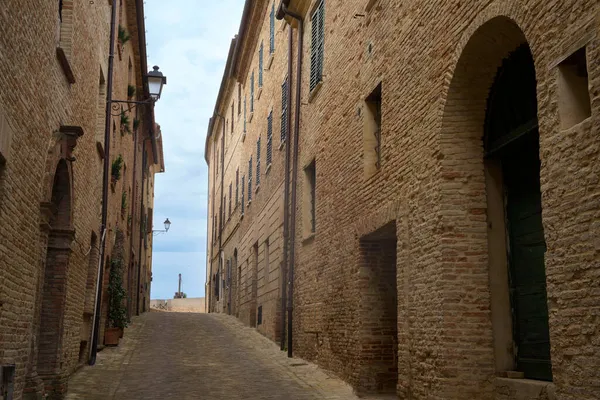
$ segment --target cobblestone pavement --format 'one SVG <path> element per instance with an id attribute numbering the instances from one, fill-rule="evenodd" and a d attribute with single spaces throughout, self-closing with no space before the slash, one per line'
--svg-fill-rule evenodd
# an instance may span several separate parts
<path id="1" fill-rule="evenodd" d="M 249 399 L 264 400 L 351 400 L 358 399 L 347 384 L 323 371 L 314 365 L 299 359 L 288 359 L 285 353 L 280 351 L 278 346 L 252 329 L 244 326 L 236 319 L 227 315 L 157 312 L 151 312 L 135 318 L 118 347 L 105 349 L 99 353 L 96 365 L 92 367 L 86 366 L 70 379 L 67 400 L 134 399 L 192 399 L 225 400 Z"/>

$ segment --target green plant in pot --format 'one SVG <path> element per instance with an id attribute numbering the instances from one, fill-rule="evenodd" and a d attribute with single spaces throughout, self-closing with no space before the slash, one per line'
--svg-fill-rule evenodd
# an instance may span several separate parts
<path id="1" fill-rule="evenodd" d="M 126 292 L 123 286 L 123 261 L 119 258 L 111 259 L 110 266 L 108 289 L 108 300 L 109 304 L 108 315 L 108 320 L 109 326 L 105 332 L 105 345 L 118 345 L 118 341 L 122 334 L 123 330 L 127 325 L 127 315 L 125 303 L 126 296 Z"/>
<path id="2" fill-rule="evenodd" d="M 136 90 L 135 86 L 131 85 L 128 85 L 128 89 L 127 92 L 128 98 L 130 98 L 134 97 Z"/>
<path id="3" fill-rule="evenodd" d="M 121 45 L 123 45 L 130 40 L 130 36 L 124 28 L 120 25 L 118 27 L 118 40 Z"/>
<path id="4" fill-rule="evenodd" d="M 119 155 L 113 162 L 111 168 L 111 179 L 113 184 L 117 182 L 121 177 L 121 171 L 123 164 L 123 159 L 121 155 Z"/>
<path id="5" fill-rule="evenodd" d="M 131 130 L 129 124 L 129 116 L 123 111 L 122 110 L 120 117 L 121 133 L 123 136 L 125 132 L 127 133 L 131 133 Z"/>

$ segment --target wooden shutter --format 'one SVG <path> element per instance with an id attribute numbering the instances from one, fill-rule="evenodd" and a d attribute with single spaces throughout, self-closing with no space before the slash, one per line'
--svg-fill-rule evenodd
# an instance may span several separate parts
<path id="1" fill-rule="evenodd" d="M 242 176 L 241 183 L 241 189 L 242 187 L 241 194 L 241 213 L 243 216 L 245 209 L 245 176 Z"/>
<path id="2" fill-rule="evenodd" d="M 288 126 L 288 92 L 289 88 L 287 75 L 282 85 L 282 101 L 281 105 L 282 109 L 281 118 L 281 143 L 285 142 L 287 136 Z"/>
<path id="3" fill-rule="evenodd" d="M 267 150 L 266 161 L 268 167 L 272 162 L 272 138 L 273 134 L 272 123 L 272 110 L 269 114 L 267 122 Z"/>
<path id="4" fill-rule="evenodd" d="M 324 0 L 323 0 L 312 15 L 311 22 L 311 50 L 310 73 L 310 90 L 312 91 L 322 79 L 324 51 Z"/>
<path id="5" fill-rule="evenodd" d="M 257 140 L 257 147 L 256 168 L 256 185 L 257 187 L 260 185 L 260 181 L 261 153 L 261 137 L 260 134 Z"/>
<path id="6" fill-rule="evenodd" d="M 254 71 L 253 71 L 251 75 L 251 90 L 250 109 L 251 114 L 254 110 Z"/>
<path id="7" fill-rule="evenodd" d="M 259 69 L 258 86 L 260 89 L 263 85 L 263 77 L 264 61 L 263 63 L 264 55 L 264 42 L 261 42 L 261 44 L 259 50 Z"/>
<path id="8" fill-rule="evenodd" d="M 275 28 L 275 3 L 273 3 L 272 6 L 270 16 L 270 54 L 273 54 L 275 50 L 275 42 L 274 38 Z"/>
<path id="9" fill-rule="evenodd" d="M 250 157 L 248 167 L 248 201 L 251 201 L 252 197 L 252 157 Z"/>

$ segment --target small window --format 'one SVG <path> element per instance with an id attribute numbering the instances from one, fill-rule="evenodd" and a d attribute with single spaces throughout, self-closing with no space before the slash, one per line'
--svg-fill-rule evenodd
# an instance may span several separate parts
<path id="1" fill-rule="evenodd" d="M 306 237 L 316 231 L 316 165 L 314 159 L 305 169 L 305 181 L 304 202 L 304 212 L 303 210 L 304 218 L 304 230 Z"/>
<path id="2" fill-rule="evenodd" d="M 269 280 L 270 268 L 269 261 L 270 263 L 269 257 L 270 259 L 270 246 L 269 239 L 268 237 L 265 241 L 264 252 L 265 252 L 264 259 L 265 260 L 264 273 L 265 285 L 268 284 Z"/>
<path id="3" fill-rule="evenodd" d="M 281 143 L 283 144 L 286 139 L 288 131 L 288 92 L 289 88 L 287 75 L 282 85 L 282 101 L 281 106 L 282 110 L 281 117 Z"/>
<path id="4" fill-rule="evenodd" d="M 275 50 L 275 41 L 274 36 L 275 30 L 275 3 L 273 2 L 270 14 L 270 54 L 273 54 Z"/>
<path id="5" fill-rule="evenodd" d="M 311 17 L 311 50 L 310 73 L 310 91 L 313 91 L 322 80 L 323 74 L 324 42 L 324 0 L 321 0 L 321 3 L 316 8 Z"/>
<path id="6" fill-rule="evenodd" d="M 250 112 L 253 113 L 254 111 L 254 82 L 255 80 L 254 75 L 254 70 L 251 75 L 251 83 L 250 108 Z"/>
<path id="7" fill-rule="evenodd" d="M 273 123 L 272 112 L 271 110 L 267 119 L 267 151 L 266 158 L 267 168 L 271 165 L 272 161 L 272 145 L 273 127 Z"/>
<path id="8" fill-rule="evenodd" d="M 260 184 L 261 164 L 261 137 L 260 134 L 257 140 L 257 146 L 256 167 L 256 187 L 258 188 Z"/>
<path id="9" fill-rule="evenodd" d="M 241 84 L 238 83 L 238 115 L 241 114 L 241 104 L 242 92 L 242 88 Z"/>
<path id="10" fill-rule="evenodd" d="M 382 87 L 381 82 L 365 100 L 363 121 L 364 166 L 365 176 L 370 176 L 378 170 L 381 166 L 381 89 Z"/>
<path id="11" fill-rule="evenodd" d="M 257 318 L 257 325 L 261 325 L 263 321 L 262 314 L 262 306 L 260 306 L 258 307 Z"/>
<path id="12" fill-rule="evenodd" d="M 264 59 L 264 44 L 262 41 L 259 50 L 259 69 L 258 86 L 260 89 L 263 85 L 263 81 Z"/>
<path id="13" fill-rule="evenodd" d="M 578 50 L 570 56 L 558 66 L 559 72 L 559 80 L 558 84 L 559 98 L 559 111 L 561 123 L 561 129 L 567 129 L 583 121 L 591 116 L 591 110 L 586 53 L 585 47 Z"/>

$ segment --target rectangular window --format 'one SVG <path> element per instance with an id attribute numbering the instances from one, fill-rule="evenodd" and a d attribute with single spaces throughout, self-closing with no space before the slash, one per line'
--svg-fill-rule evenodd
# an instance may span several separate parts
<path id="1" fill-rule="evenodd" d="M 253 174 L 252 169 L 252 158 L 251 156 L 249 161 L 248 168 L 248 201 L 249 203 L 252 199 L 252 178 Z"/>
<path id="2" fill-rule="evenodd" d="M 273 2 L 270 15 L 270 54 L 273 54 L 275 50 L 275 41 L 274 37 L 275 29 L 275 3 Z"/>
<path id="3" fill-rule="evenodd" d="M 230 183 L 229 188 L 229 217 L 231 217 L 232 209 L 232 183 Z"/>
<path id="4" fill-rule="evenodd" d="M 265 263 L 264 272 L 265 284 L 268 284 L 269 280 L 270 267 L 269 262 L 270 262 L 269 258 L 270 254 L 270 248 L 269 237 L 265 242 L 265 248 L 264 246 L 265 256 L 264 254 Z"/>
<path id="5" fill-rule="evenodd" d="M 310 92 L 322 81 L 323 69 L 324 47 L 324 0 L 322 0 L 315 10 L 311 18 L 311 50 L 310 73 Z"/>
<path id="6" fill-rule="evenodd" d="M 257 318 L 257 325 L 261 325 L 263 321 L 262 320 L 262 306 L 260 306 L 258 307 Z"/>
<path id="7" fill-rule="evenodd" d="M 284 143 L 286 139 L 288 130 L 288 91 L 289 87 L 288 82 L 288 77 L 286 76 L 282 85 L 282 101 L 281 106 L 282 110 L 281 117 L 281 143 Z"/>
<path id="8" fill-rule="evenodd" d="M 381 116 L 382 87 L 381 82 L 365 100 L 365 112 L 363 118 L 363 123 L 364 163 L 365 161 L 364 169 L 366 178 L 381 168 L 381 125 L 382 123 Z"/>
<path id="9" fill-rule="evenodd" d="M 238 203 L 239 197 L 239 168 L 237 168 L 236 171 L 236 178 L 235 182 L 236 186 L 235 193 L 235 206 L 236 208 Z"/>
<path id="10" fill-rule="evenodd" d="M 266 158 L 267 168 L 272 162 L 272 143 L 273 129 L 273 125 L 272 110 L 269 114 L 267 121 L 267 149 Z"/>
<path id="11" fill-rule="evenodd" d="M 259 50 L 259 69 L 258 86 L 260 89 L 263 85 L 263 72 L 264 66 L 263 62 L 264 54 L 264 44 L 262 41 Z"/>
<path id="12" fill-rule="evenodd" d="M 241 194 L 241 214 L 244 215 L 245 209 L 245 176 L 242 176 L 241 181 L 241 189 L 242 187 Z"/>
<path id="13" fill-rule="evenodd" d="M 261 137 L 260 134 L 257 140 L 257 146 L 256 167 L 256 186 L 257 188 L 260 184 L 260 180 L 261 154 Z"/>
<path id="14" fill-rule="evenodd" d="M 243 133 L 246 133 L 247 129 L 247 99 L 245 96 L 244 101 L 244 112 L 243 119 L 244 117 L 243 126 Z"/>
<path id="15" fill-rule="evenodd" d="M 255 82 L 254 74 L 254 70 L 251 75 L 251 87 L 250 112 L 253 113 L 254 111 L 254 80 Z"/>
<path id="16" fill-rule="evenodd" d="M 238 115 L 241 114 L 241 102 L 242 92 L 242 88 L 240 83 L 238 83 Z"/>
<path id="17" fill-rule="evenodd" d="M 306 182 L 304 194 L 304 223 L 303 222 L 305 235 L 308 235 L 315 232 L 316 228 L 316 165 L 314 159 L 305 169 L 305 180 Z"/>
<path id="18" fill-rule="evenodd" d="M 559 99 L 558 104 L 561 128 L 564 130 L 578 124 L 591 116 L 591 105 L 589 91 L 589 81 L 587 65 L 586 48 L 584 47 L 576 51 L 565 60 L 558 65 L 559 76 L 558 83 L 558 87 Z"/>

